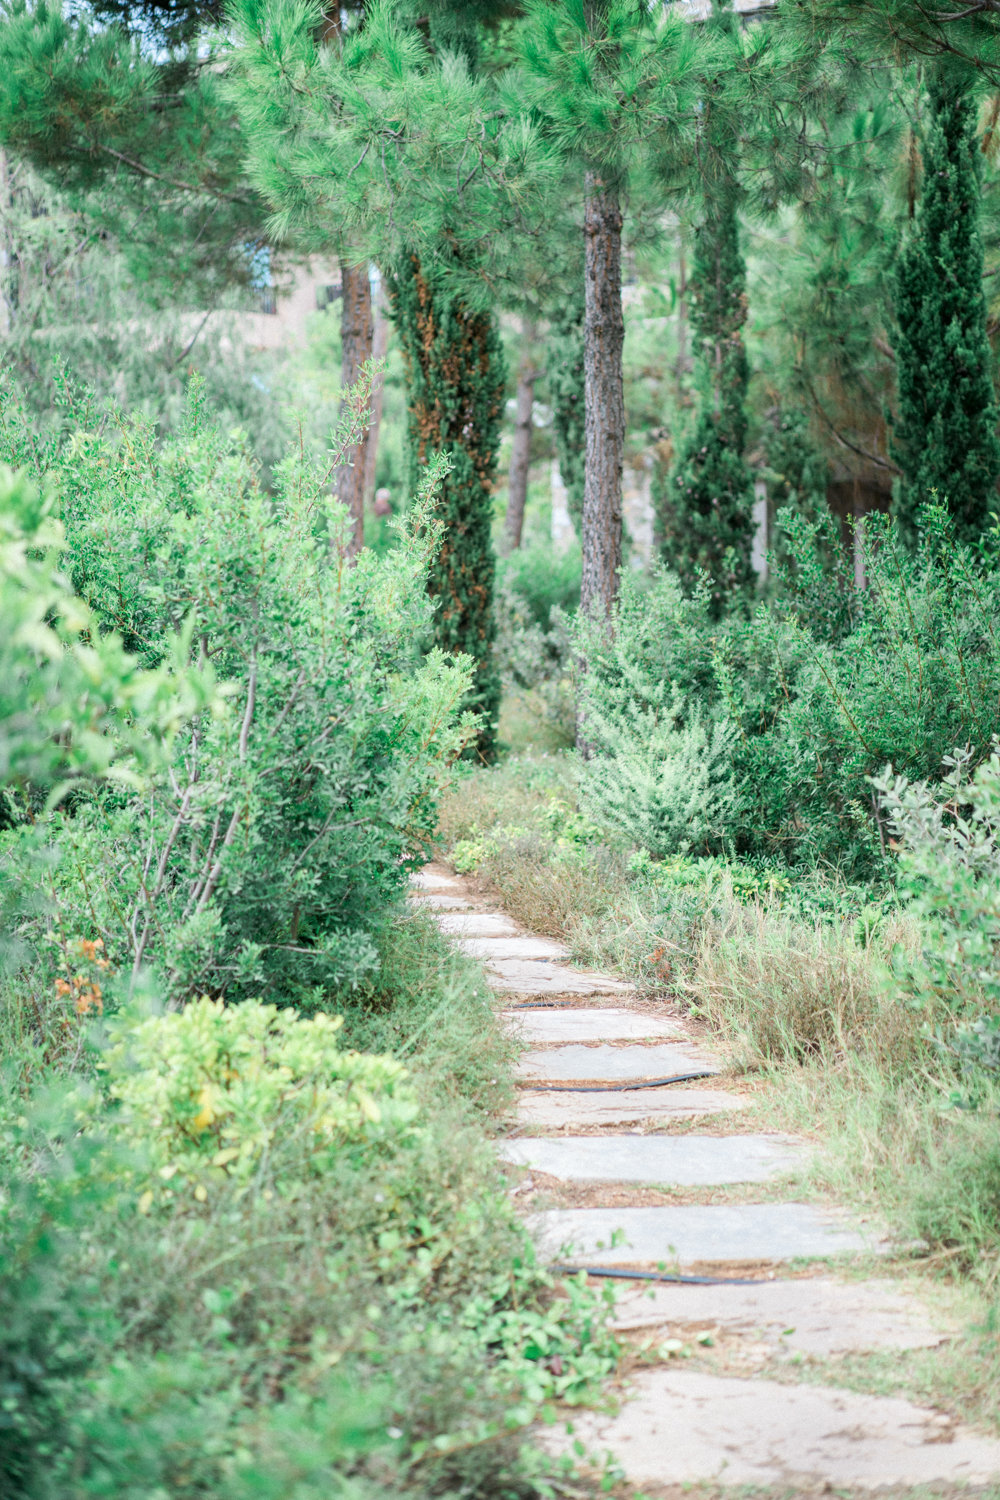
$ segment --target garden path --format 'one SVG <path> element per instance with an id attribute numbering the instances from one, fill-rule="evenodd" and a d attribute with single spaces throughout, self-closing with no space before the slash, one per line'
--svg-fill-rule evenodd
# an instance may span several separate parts
<path id="1" fill-rule="evenodd" d="M 1000 1445 L 936 1410 L 893 1396 L 862 1394 L 837 1383 L 838 1362 L 943 1344 L 955 1333 L 932 1318 L 909 1284 L 876 1267 L 893 1248 L 877 1226 L 810 1198 L 800 1182 L 809 1157 L 808 1143 L 752 1129 L 752 1095 L 735 1079 L 722 1079 L 724 1064 L 684 1014 L 646 1003 L 622 979 L 569 967 L 566 947 L 523 931 L 446 867 L 431 864 L 413 878 L 413 895 L 460 948 L 483 961 L 504 1021 L 524 1044 L 516 1122 L 497 1147 L 514 1172 L 513 1190 L 553 1262 L 613 1277 L 621 1289 L 614 1324 L 636 1353 L 622 1379 L 617 1413 L 573 1413 L 570 1427 L 547 1428 L 540 1441 L 559 1452 L 579 1442 L 597 1467 L 609 1452 L 643 1494 L 718 1493 L 749 1484 L 769 1495 L 905 1493 L 927 1485 L 965 1493 L 1000 1483 Z"/>

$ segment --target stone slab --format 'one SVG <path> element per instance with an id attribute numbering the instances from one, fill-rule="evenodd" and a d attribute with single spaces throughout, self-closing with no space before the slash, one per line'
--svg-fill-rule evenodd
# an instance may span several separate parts
<path id="1" fill-rule="evenodd" d="M 648 1121 L 652 1126 L 665 1121 L 703 1117 L 743 1109 L 749 1101 L 746 1097 L 719 1090 L 676 1087 L 659 1089 L 599 1094 L 524 1092 L 518 1100 L 518 1120 L 521 1125 L 548 1129 L 575 1128 L 607 1125 L 636 1126 Z"/>
<path id="2" fill-rule="evenodd" d="M 916 1486 L 945 1480 L 951 1485 L 986 1485 L 1000 1478 L 1000 1442 L 984 1437 L 938 1413 L 899 1398 L 880 1397 L 821 1386 L 792 1386 L 769 1381 L 719 1377 L 691 1370 L 663 1367 L 636 1375 L 629 1398 L 616 1416 L 574 1413 L 572 1434 L 549 1429 L 539 1439 L 551 1451 L 566 1451 L 578 1439 L 589 1452 L 613 1452 L 632 1484 L 669 1486 L 711 1481 L 728 1486 L 773 1486 L 785 1493 L 810 1492 L 819 1485 L 869 1490 L 884 1486 Z"/>
<path id="3" fill-rule="evenodd" d="M 525 1041 L 558 1043 L 632 1040 L 683 1039 L 686 1035 L 679 1023 L 616 1007 L 602 1008 L 579 1008 L 560 1010 L 540 1010 L 533 1012 L 507 1010 L 502 1012 L 502 1019 Z"/>
<path id="4" fill-rule="evenodd" d="M 525 1052 L 518 1061 L 517 1076 L 524 1080 L 562 1082 L 578 1080 L 595 1080 L 611 1082 L 637 1081 L 700 1072 L 719 1072 L 720 1064 L 708 1054 L 675 1044 L 617 1047 L 600 1045 L 590 1046 L 572 1044 L 550 1050 Z"/>
<path id="5" fill-rule="evenodd" d="M 425 868 L 410 875 L 410 885 L 414 888 L 421 891 L 429 891 L 460 892 L 463 888 L 462 882 L 455 877 L 431 867 Z"/>
<path id="6" fill-rule="evenodd" d="M 781 1358 L 797 1354 L 825 1357 L 883 1349 L 931 1348 L 947 1340 L 951 1331 L 934 1327 L 926 1309 L 905 1283 L 880 1280 L 847 1283 L 824 1277 L 764 1282 L 756 1286 L 635 1285 L 618 1294 L 613 1323 L 621 1332 L 656 1327 L 667 1337 L 689 1330 L 723 1330 L 764 1344 L 766 1355 Z"/>
<path id="7" fill-rule="evenodd" d="M 769 1181 L 803 1164 L 803 1147 L 787 1138 L 747 1134 L 729 1137 L 645 1135 L 620 1135 L 514 1139 L 501 1143 L 500 1154 L 508 1161 L 570 1182 L 636 1182 L 668 1186 L 708 1186 Z"/>
<path id="8" fill-rule="evenodd" d="M 543 961 L 523 959 L 492 960 L 488 967 L 488 984 L 499 993 L 535 995 L 593 995 L 634 993 L 634 987 L 627 983 L 599 973 L 576 970 Z"/>
<path id="9" fill-rule="evenodd" d="M 469 938 L 512 937 L 518 935 L 518 930 L 514 923 L 505 915 L 494 913 L 475 913 L 467 915 L 443 915 L 435 919 L 441 931 L 450 936 Z"/>
<path id="10" fill-rule="evenodd" d="M 548 938 L 530 935 L 501 937 L 461 938 L 457 943 L 469 956 L 482 960 L 500 961 L 507 960 L 553 960 L 569 958 L 569 949 L 563 944 Z"/>
<path id="11" fill-rule="evenodd" d="M 880 1248 L 874 1237 L 854 1230 L 836 1215 L 806 1203 L 776 1203 L 772 1204 L 599 1208 L 552 1210 L 532 1216 L 545 1253 L 553 1256 L 565 1254 L 564 1247 L 572 1243 L 571 1259 L 597 1265 L 685 1266 L 706 1262 L 784 1261 L 869 1252 Z"/>
<path id="12" fill-rule="evenodd" d="M 441 911 L 452 912 L 470 908 L 472 903 L 464 898 L 446 895 L 435 892 L 415 892 L 408 899 L 415 908 L 430 908 Z"/>

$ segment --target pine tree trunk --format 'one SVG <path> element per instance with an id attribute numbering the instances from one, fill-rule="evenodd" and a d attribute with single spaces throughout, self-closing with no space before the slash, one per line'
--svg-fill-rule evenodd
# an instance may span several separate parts
<path id="1" fill-rule="evenodd" d="M 384 400 L 385 377 L 383 369 L 376 377 L 372 390 L 371 415 L 366 444 L 364 488 L 364 498 L 369 505 L 373 504 L 376 488 L 376 469 L 378 450 L 378 443 Z M 389 325 L 384 284 L 381 280 L 374 312 L 373 358 L 380 366 L 384 363 L 387 351 Z"/>
<path id="2" fill-rule="evenodd" d="M 341 260 L 342 298 L 341 320 L 342 352 L 341 386 L 342 390 L 342 416 L 347 414 L 346 392 L 359 380 L 363 364 L 372 358 L 373 340 L 372 308 L 368 264 L 351 265 Z M 366 452 L 370 429 L 366 426 L 350 449 L 337 474 L 337 496 L 352 518 L 351 552 L 356 553 L 364 544 L 364 495 L 366 471 Z"/>
<path id="3" fill-rule="evenodd" d="M 622 546 L 622 485 L 625 426 L 622 362 L 624 331 L 621 295 L 621 241 L 622 219 L 617 186 L 594 171 L 587 171 L 585 185 L 585 379 L 586 457 L 582 526 L 582 565 L 581 608 L 588 614 L 609 616 L 618 593 Z"/>
<path id="4" fill-rule="evenodd" d="M 523 345 L 518 375 L 516 414 L 508 482 L 508 500 L 505 529 L 505 542 L 508 552 L 518 549 L 521 543 L 528 484 L 535 384 L 538 372 L 533 357 L 532 343 L 535 337 L 535 326 L 529 319 L 522 322 L 522 337 Z"/>

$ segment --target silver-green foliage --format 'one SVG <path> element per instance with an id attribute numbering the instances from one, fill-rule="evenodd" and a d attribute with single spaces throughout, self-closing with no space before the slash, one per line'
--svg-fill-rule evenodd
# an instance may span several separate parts
<path id="1" fill-rule="evenodd" d="M 976 1025 L 985 1009 L 1000 1012 L 1000 753 L 996 751 L 972 774 L 972 752 L 964 748 L 946 758 L 947 773 L 939 786 L 909 781 L 889 768 L 874 782 L 898 846 L 899 885 L 920 925 L 922 939 L 918 955 L 897 955 L 896 974 L 909 1001 L 939 1014 L 944 1011 Z"/>
<path id="2" fill-rule="evenodd" d="M 618 613 L 614 640 L 602 639 L 605 627 L 587 622 L 580 624 L 585 653 L 597 669 L 584 674 L 582 685 L 582 723 L 592 751 L 580 796 L 583 809 L 598 821 L 613 826 L 632 843 L 658 856 L 720 849 L 737 802 L 731 758 L 736 731 L 723 714 L 713 719 L 675 683 L 655 672 L 656 663 L 640 647 L 652 618 L 642 595 L 626 588 Z M 676 591 L 676 585 L 668 581 L 662 586 Z"/>

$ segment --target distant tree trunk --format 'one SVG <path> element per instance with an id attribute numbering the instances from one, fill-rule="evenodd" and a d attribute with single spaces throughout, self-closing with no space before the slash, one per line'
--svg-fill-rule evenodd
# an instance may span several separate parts
<path id="1" fill-rule="evenodd" d="M 341 325 L 342 341 L 342 363 L 341 380 L 342 396 L 341 415 L 347 414 L 346 392 L 359 380 L 362 367 L 372 357 L 373 335 L 372 306 L 368 264 L 351 265 L 341 260 L 342 295 Z M 351 552 L 356 553 L 364 544 L 364 502 L 367 450 L 370 428 L 366 427 L 348 452 L 337 474 L 337 497 L 347 509 L 353 521 Z"/>
<path id="2" fill-rule="evenodd" d="M 518 374 L 516 415 L 508 482 L 508 500 L 505 529 L 505 543 L 508 551 L 516 550 L 521 544 L 528 485 L 535 383 L 538 375 L 532 347 L 536 332 L 534 322 L 525 318 L 522 323 L 522 350 Z"/>
<path id="3" fill-rule="evenodd" d="M 622 485 L 625 426 L 622 362 L 624 327 L 621 296 L 621 241 L 622 219 L 617 183 L 590 169 L 585 179 L 585 389 L 586 457 L 582 525 L 582 564 L 581 609 L 594 616 L 609 616 L 618 593 L 622 548 Z"/>
<path id="4" fill-rule="evenodd" d="M 379 432 L 381 423 L 384 399 L 384 370 L 376 376 L 372 391 L 371 414 L 365 452 L 364 498 L 369 505 L 373 504 L 376 488 L 376 470 Z M 384 282 L 380 281 L 374 312 L 373 358 L 380 365 L 384 363 L 388 344 L 389 320 L 387 314 Z"/>

